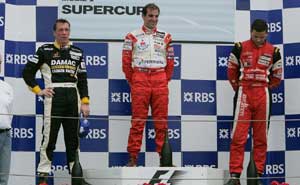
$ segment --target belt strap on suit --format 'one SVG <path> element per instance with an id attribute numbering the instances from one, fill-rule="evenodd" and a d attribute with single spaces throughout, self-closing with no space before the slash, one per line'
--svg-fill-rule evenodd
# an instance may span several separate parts
<path id="1" fill-rule="evenodd" d="M 151 73 L 162 72 L 166 70 L 163 68 L 146 68 L 134 67 L 134 71 L 143 72 L 147 73 Z"/>
<path id="2" fill-rule="evenodd" d="M 77 86 L 77 84 L 75 83 L 52 83 L 50 86 L 54 88 L 59 87 L 72 88 L 76 88 Z"/>

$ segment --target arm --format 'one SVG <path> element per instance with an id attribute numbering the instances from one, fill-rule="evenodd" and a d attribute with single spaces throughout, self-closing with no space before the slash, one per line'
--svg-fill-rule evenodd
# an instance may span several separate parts
<path id="1" fill-rule="evenodd" d="M 281 81 L 282 77 L 282 63 L 281 56 L 279 48 L 276 48 L 275 46 L 273 57 L 273 63 L 270 73 L 270 77 L 269 87 L 270 89 L 278 87 Z"/>
<path id="2" fill-rule="evenodd" d="M 78 67 L 77 75 L 78 79 L 77 86 L 79 93 L 79 94 L 81 101 L 81 105 L 80 109 L 83 114 L 84 117 L 88 117 L 90 112 L 89 103 L 88 89 L 87 74 L 85 62 L 82 55 L 80 60 L 81 60 L 80 64 Z"/>
<path id="3" fill-rule="evenodd" d="M 167 63 L 165 69 L 168 81 L 170 81 L 172 77 L 174 69 L 174 48 L 172 46 L 172 39 L 170 34 L 168 34 L 165 39 L 166 44 L 167 42 L 166 51 L 166 61 Z"/>
<path id="4" fill-rule="evenodd" d="M 42 64 L 41 64 L 43 59 L 42 50 L 43 49 L 39 48 L 33 58 L 29 59 L 23 70 L 23 71 L 22 75 L 25 82 L 28 86 L 30 90 L 36 94 L 38 94 L 41 90 L 36 80 L 35 79 L 36 72 L 37 72 Z"/>
<path id="5" fill-rule="evenodd" d="M 233 48 L 230 54 L 229 60 L 228 61 L 227 76 L 229 81 L 231 85 L 235 92 L 236 91 L 238 90 L 239 82 L 239 72 L 240 64 L 239 60 L 241 51 L 242 50 L 241 43 L 236 43 Z"/>
<path id="6" fill-rule="evenodd" d="M 45 95 L 45 96 L 49 97 L 53 96 L 54 93 L 52 88 L 46 88 L 42 90 L 39 86 L 35 78 L 36 73 L 44 62 L 43 54 L 43 50 L 41 46 L 37 51 L 33 58 L 29 59 L 23 70 L 23 71 L 22 75 L 25 82 L 28 86 L 30 90 L 36 94 L 41 96 Z"/>
<path id="7" fill-rule="evenodd" d="M 132 61 L 133 45 L 135 41 L 136 43 L 136 38 L 131 34 L 130 33 L 126 35 L 123 45 L 122 56 L 122 69 L 125 75 L 125 77 L 129 84 L 131 83 L 131 80 L 133 71 L 132 66 Z"/>

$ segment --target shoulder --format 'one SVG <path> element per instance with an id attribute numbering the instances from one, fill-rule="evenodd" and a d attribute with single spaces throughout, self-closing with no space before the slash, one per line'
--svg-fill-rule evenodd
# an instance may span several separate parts
<path id="1" fill-rule="evenodd" d="M 159 29 L 157 30 L 157 34 L 165 37 L 171 37 L 171 34 L 163 30 Z"/>
<path id="2" fill-rule="evenodd" d="M 276 49 L 277 47 L 273 46 L 271 43 L 267 42 L 266 43 L 266 47 L 272 48 Z M 278 48 L 278 49 L 279 49 L 280 48 Z"/>
<path id="3" fill-rule="evenodd" d="M 69 51 L 71 58 L 79 60 L 77 59 L 81 59 L 77 57 L 82 57 L 83 55 L 83 50 L 80 48 L 73 45 L 71 45 L 69 49 Z"/>
<path id="4" fill-rule="evenodd" d="M 144 36 L 144 32 L 140 29 L 141 30 L 134 30 L 126 34 L 125 38 L 125 42 L 132 42 L 132 41 L 134 42 L 139 38 Z"/>
<path id="5" fill-rule="evenodd" d="M 274 53 L 280 53 L 280 49 L 279 48 L 274 46 Z"/>
<path id="6" fill-rule="evenodd" d="M 44 44 L 38 48 L 38 50 L 45 51 L 52 51 L 54 48 L 54 44 Z"/>
<path id="7" fill-rule="evenodd" d="M 235 47 L 241 48 L 242 46 L 242 42 L 235 42 L 234 44 L 234 48 Z"/>
<path id="8" fill-rule="evenodd" d="M 240 52 L 242 49 L 242 45 L 246 43 L 243 42 L 235 42 L 234 45 L 233 50 L 238 51 Z"/>
<path id="9" fill-rule="evenodd" d="M 137 30 L 133 30 L 127 34 L 128 35 L 126 36 L 131 35 L 135 37 L 138 37 L 144 34 L 145 33 L 141 30 L 143 29 L 135 29 Z"/>
<path id="10" fill-rule="evenodd" d="M 72 45 L 70 45 L 70 50 L 74 52 L 81 53 L 83 53 L 83 50 L 80 48 L 76 46 Z"/>
<path id="11" fill-rule="evenodd" d="M 249 39 L 250 40 L 246 40 L 238 43 L 242 44 L 241 45 L 241 46 L 244 45 L 251 45 L 252 43 L 253 42 Z"/>

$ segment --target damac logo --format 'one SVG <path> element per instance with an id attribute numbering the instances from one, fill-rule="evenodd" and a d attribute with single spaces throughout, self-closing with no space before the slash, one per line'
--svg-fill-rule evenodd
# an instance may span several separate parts
<path id="1" fill-rule="evenodd" d="M 286 56 L 285 58 L 285 62 L 286 66 L 300 66 L 300 56 Z"/>
<path id="2" fill-rule="evenodd" d="M 125 102 L 129 103 L 131 102 L 131 98 L 130 93 L 124 92 L 123 93 L 119 92 L 112 92 L 111 95 L 111 102 L 116 103 L 125 103 Z"/>
<path id="3" fill-rule="evenodd" d="M 268 32 L 280 32 L 282 30 L 282 26 L 281 22 L 271 22 L 266 24 L 268 24 Z"/>
<path id="4" fill-rule="evenodd" d="M 228 58 L 230 57 L 225 57 L 219 56 L 218 59 L 218 66 L 221 67 L 227 67 L 228 63 Z"/>
<path id="5" fill-rule="evenodd" d="M 283 103 L 283 98 L 284 100 L 283 96 L 283 93 L 272 93 L 272 103 Z"/>
<path id="6" fill-rule="evenodd" d="M 267 164 L 266 167 L 265 173 L 268 175 L 284 174 L 284 164 Z"/>
<path id="7" fill-rule="evenodd" d="M 178 129 L 168 129 L 168 138 L 171 139 L 176 139 L 174 140 L 180 139 L 181 135 L 180 137 L 180 130 Z M 153 129 L 148 129 L 148 139 L 155 139 L 156 133 L 155 135 L 155 130 Z"/>
<path id="8" fill-rule="evenodd" d="M 184 102 L 193 103 L 193 102 L 196 103 L 213 103 L 215 100 L 215 93 L 198 92 L 184 92 L 184 100 L 183 100 Z"/>
<path id="9" fill-rule="evenodd" d="M 107 56 L 86 56 L 85 59 L 86 65 L 89 66 L 105 66 L 107 63 Z"/>
<path id="10" fill-rule="evenodd" d="M 28 60 L 32 60 L 33 59 L 33 55 L 18 54 L 14 54 L 6 53 L 6 55 L 5 59 L 7 64 L 26 64 Z"/>
<path id="11" fill-rule="evenodd" d="M 300 127 L 292 128 L 294 127 L 290 128 L 287 128 L 287 138 L 299 138 L 300 136 Z"/>
<path id="12" fill-rule="evenodd" d="M 32 139 L 34 136 L 34 132 L 33 128 L 12 128 L 11 131 L 11 137 L 13 138 L 26 139 L 24 138 L 28 139 Z"/>

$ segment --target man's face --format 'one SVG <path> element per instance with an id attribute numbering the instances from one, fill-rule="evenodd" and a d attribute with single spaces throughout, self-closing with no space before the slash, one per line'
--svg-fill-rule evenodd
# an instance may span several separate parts
<path id="1" fill-rule="evenodd" d="M 68 44 L 69 40 L 70 32 L 70 28 L 68 23 L 57 23 L 56 26 L 56 30 L 54 31 L 54 35 L 55 39 L 59 44 L 64 46 Z"/>
<path id="2" fill-rule="evenodd" d="M 144 26 L 150 29 L 152 29 L 156 27 L 158 22 L 159 13 L 158 9 L 152 9 L 148 8 L 147 10 L 147 14 L 144 16 L 143 17 L 144 22 Z"/>
<path id="3" fill-rule="evenodd" d="M 261 47 L 265 42 L 267 38 L 268 34 L 266 31 L 258 32 L 256 30 L 252 30 L 251 34 L 251 38 L 254 43 L 257 47 Z"/>

